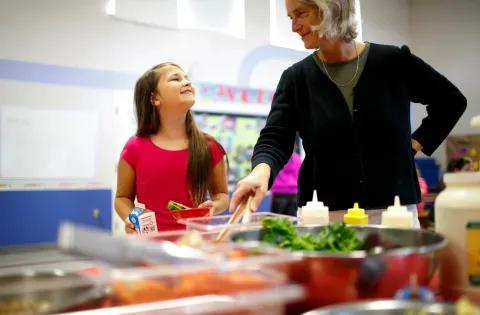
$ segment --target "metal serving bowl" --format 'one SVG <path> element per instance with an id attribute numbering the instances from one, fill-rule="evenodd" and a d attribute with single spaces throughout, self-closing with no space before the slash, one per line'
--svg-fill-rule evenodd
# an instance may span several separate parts
<path id="1" fill-rule="evenodd" d="M 49 314 L 57 312 L 75 310 L 77 307 L 90 308 L 98 306 L 103 298 L 109 293 L 109 287 L 98 283 L 91 276 L 78 273 L 65 273 L 60 270 L 53 270 L 55 271 L 38 273 L 32 272 L 26 272 L 19 274 L 0 276 L 0 314 L 12 314 L 16 315 L 33 314 Z"/>
<path id="2" fill-rule="evenodd" d="M 349 227 L 355 230 L 359 238 L 365 242 L 375 242 L 378 246 L 372 251 L 359 251 L 344 253 L 281 250 L 260 242 L 262 235 L 261 229 L 238 232 L 230 234 L 230 240 L 239 242 L 238 246 L 263 254 L 300 256 L 302 259 L 289 265 L 287 272 L 293 281 L 302 283 L 307 287 L 309 292 L 307 300 L 303 303 L 307 310 L 328 305 L 362 300 L 381 299 L 391 299 L 399 289 L 410 284 L 413 275 L 416 279 L 417 283 L 422 286 L 427 286 L 437 267 L 437 252 L 447 244 L 443 236 L 432 231 L 413 229 L 389 228 L 384 226 L 364 225 L 353 225 Z M 309 234 L 316 235 L 322 230 L 323 226 L 307 226 L 298 228 L 299 235 Z"/>
<path id="3" fill-rule="evenodd" d="M 375 313 L 373 314 L 392 315 L 404 315 L 408 314 L 415 315 L 433 315 L 437 314 L 446 315 L 462 314 L 457 311 L 456 305 L 451 303 L 429 303 L 429 304 L 417 301 L 382 300 L 378 300 L 376 301 L 372 301 L 344 304 L 331 307 L 314 310 L 304 314 L 305 315 L 365 315 Z"/>

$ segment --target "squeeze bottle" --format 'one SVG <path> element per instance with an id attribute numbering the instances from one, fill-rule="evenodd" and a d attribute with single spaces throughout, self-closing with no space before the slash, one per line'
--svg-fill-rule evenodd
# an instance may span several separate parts
<path id="1" fill-rule="evenodd" d="M 359 208 L 358 203 L 355 203 L 353 208 L 348 209 L 348 213 L 344 215 L 344 223 L 347 224 L 356 224 L 360 225 L 364 224 L 368 224 L 368 215 L 365 214 L 365 210 L 361 208 Z"/>
<path id="2" fill-rule="evenodd" d="M 413 228 L 413 213 L 408 211 L 407 207 L 401 206 L 399 196 L 395 196 L 394 201 L 394 205 L 388 207 L 387 210 L 382 213 L 382 219 L 381 224 L 393 227 L 400 227 Z"/>
<path id="3" fill-rule="evenodd" d="M 329 223 L 329 208 L 323 204 L 323 202 L 318 202 L 317 193 L 314 189 L 312 201 L 307 202 L 307 204 L 302 207 L 300 214 L 300 221 L 301 225 L 325 225 Z"/>

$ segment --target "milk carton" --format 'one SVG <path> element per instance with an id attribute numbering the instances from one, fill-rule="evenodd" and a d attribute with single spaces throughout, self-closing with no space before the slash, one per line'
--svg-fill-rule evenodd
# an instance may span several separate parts
<path id="1" fill-rule="evenodd" d="M 157 226 L 154 212 L 150 211 L 140 207 L 135 207 L 128 215 L 130 221 L 134 226 L 134 228 L 138 234 L 144 234 L 142 235 L 151 234 L 157 234 Z"/>

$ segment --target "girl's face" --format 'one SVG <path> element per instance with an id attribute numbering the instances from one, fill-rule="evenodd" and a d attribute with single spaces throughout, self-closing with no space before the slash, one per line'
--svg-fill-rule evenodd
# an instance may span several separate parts
<path id="1" fill-rule="evenodd" d="M 470 163 L 468 163 L 464 165 L 460 171 L 461 172 L 475 172 L 475 169 L 474 169 L 472 164 Z"/>
<path id="2" fill-rule="evenodd" d="M 174 66 L 168 66 L 161 70 L 160 77 L 156 90 L 152 95 L 152 104 L 163 111 L 178 112 L 186 112 L 195 104 L 195 88 L 189 80 L 187 75 L 180 69 Z"/>
<path id="3" fill-rule="evenodd" d="M 303 42 L 306 49 L 314 49 L 318 47 L 319 38 L 318 35 L 318 31 L 312 31 L 311 26 L 319 24 L 319 19 L 318 8 L 314 6 L 310 6 L 299 3 L 297 0 L 285 0 L 286 9 L 288 16 L 291 20 L 292 26 L 292 31 L 298 34 L 301 38 Z"/>

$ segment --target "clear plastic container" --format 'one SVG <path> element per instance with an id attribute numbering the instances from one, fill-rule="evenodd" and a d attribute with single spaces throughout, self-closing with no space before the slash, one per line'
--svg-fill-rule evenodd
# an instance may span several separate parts
<path id="1" fill-rule="evenodd" d="M 81 312 L 82 315 L 156 315 L 160 314 L 177 315 L 281 315 L 285 314 L 285 304 L 295 301 L 302 297 L 304 293 L 301 287 L 294 285 L 288 285 L 271 289 L 248 292 L 229 295 L 211 295 L 185 298 L 167 301 L 148 303 L 126 306 L 114 307 L 89 310 Z M 77 315 L 79 313 L 62 313 L 64 314 Z"/>
<path id="2" fill-rule="evenodd" d="M 195 230 L 207 232 L 213 232 L 218 233 L 222 231 L 222 229 L 226 227 L 231 215 L 221 215 L 207 218 L 192 218 L 188 219 L 180 220 L 178 222 L 185 225 L 187 230 Z M 291 222 L 298 225 L 298 218 L 293 216 L 288 216 L 265 212 L 266 213 L 254 213 L 252 214 L 250 222 L 245 224 L 241 223 L 229 225 L 231 231 L 253 228 L 258 228 L 262 226 L 262 219 L 266 217 L 280 217 L 287 218 Z"/>
<path id="3" fill-rule="evenodd" d="M 119 268 L 104 269 L 97 275 L 73 272 L 67 273 L 60 272 L 13 275 L 0 277 L 5 282 L 0 289 L 0 309 L 2 313 L 15 314 L 37 313 L 88 314 L 167 314 L 238 315 L 283 314 L 287 304 L 301 300 L 306 294 L 301 286 L 289 284 L 284 274 L 266 269 L 261 269 L 255 266 L 241 266 L 229 263 L 216 266 L 208 265 L 176 266 L 161 266 L 137 268 Z"/>
<path id="4" fill-rule="evenodd" d="M 270 246 L 267 244 L 261 244 L 261 247 L 255 246 L 247 246 L 250 244 L 227 242 L 216 242 L 215 237 L 219 234 L 216 232 L 206 232 L 194 230 L 184 231 L 177 231 L 161 232 L 154 236 L 149 237 L 150 240 L 167 241 L 177 244 L 181 243 L 189 235 L 195 234 L 194 240 L 194 244 L 183 244 L 212 255 L 219 255 L 223 256 L 225 260 L 230 261 L 234 260 L 241 264 L 264 266 L 273 268 L 277 270 L 285 271 L 290 264 L 299 262 L 302 258 L 292 255 L 285 255 L 284 251 L 275 246 Z M 197 239 L 197 236 L 202 239 L 199 243 Z"/>
<path id="5" fill-rule="evenodd" d="M 101 314 L 143 314 L 156 311 L 156 314 L 233 314 L 238 315 L 283 314 L 287 303 L 301 300 L 304 296 L 304 291 L 302 287 L 288 284 L 288 278 L 282 273 L 256 266 L 249 266 L 227 263 L 220 266 L 192 265 L 187 267 L 163 266 L 158 266 L 146 268 L 132 268 L 114 269 L 104 274 L 102 278 L 109 282 L 111 289 L 111 308 L 91 312 Z"/>

